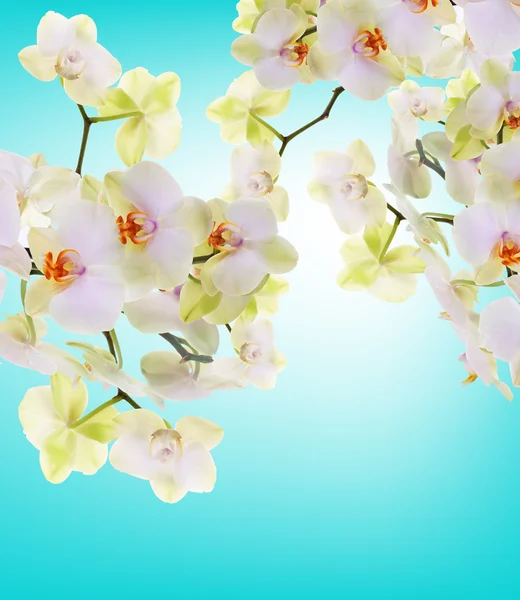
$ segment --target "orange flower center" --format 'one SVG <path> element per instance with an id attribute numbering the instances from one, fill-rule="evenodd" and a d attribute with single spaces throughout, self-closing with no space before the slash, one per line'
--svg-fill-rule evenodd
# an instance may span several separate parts
<path id="1" fill-rule="evenodd" d="M 47 252 L 44 256 L 43 272 L 47 280 L 53 279 L 60 283 L 70 281 L 85 272 L 85 268 L 81 261 L 80 253 L 72 249 L 66 249 L 59 253 L 55 262 L 52 252 Z"/>
<path id="2" fill-rule="evenodd" d="M 380 29 L 376 28 L 375 27 L 374 32 L 367 30 L 361 31 L 354 41 L 353 49 L 355 53 L 365 58 L 374 58 L 379 55 L 381 50 L 385 51 L 388 46 L 384 38 Z"/>
<path id="3" fill-rule="evenodd" d="M 306 59 L 309 51 L 309 47 L 307 44 L 299 42 L 289 44 L 284 47 L 281 52 L 280 55 L 283 60 L 285 65 L 292 68 L 296 68 L 302 65 Z"/>
<path id="4" fill-rule="evenodd" d="M 516 265 L 520 263 L 520 248 L 519 244 L 515 241 L 511 239 L 506 236 L 501 239 L 496 248 L 497 255 L 500 258 L 503 265 L 509 267 Z"/>
<path id="5" fill-rule="evenodd" d="M 126 244 L 129 238 L 133 244 L 144 244 L 152 237 L 157 228 L 157 223 L 148 217 L 145 213 L 135 211 L 129 213 L 125 221 L 122 216 L 119 216 L 116 221 L 119 231 L 119 239 L 122 244 Z"/>
<path id="6" fill-rule="evenodd" d="M 236 224 L 229 222 L 224 222 L 217 226 L 214 221 L 214 228 L 207 241 L 209 245 L 220 251 L 231 251 L 237 249 L 242 244 L 243 240 L 240 228 Z"/>
<path id="7" fill-rule="evenodd" d="M 430 1 L 433 8 L 437 7 L 439 4 L 439 0 L 407 0 L 407 3 L 411 11 L 417 14 L 419 14 L 426 11 L 429 7 Z"/>

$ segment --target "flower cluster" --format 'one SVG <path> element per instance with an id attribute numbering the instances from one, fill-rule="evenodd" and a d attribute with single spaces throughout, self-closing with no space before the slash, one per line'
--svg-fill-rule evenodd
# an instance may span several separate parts
<path id="1" fill-rule="evenodd" d="M 424 275 L 465 349 L 460 358 L 468 374 L 465 384 L 480 379 L 512 399 L 510 388 L 498 379 L 496 358 L 510 363 L 513 386 L 520 386 L 520 151 L 520 74 L 513 72 L 513 53 L 520 45 L 520 6 L 506 0 L 239 0 L 232 55 L 248 67 L 207 110 L 207 117 L 220 125 L 223 140 L 233 145 L 230 180 L 219 196 L 208 201 L 185 194 L 168 170 L 149 159 L 164 159 L 175 151 L 181 141 L 180 80 L 173 71 L 154 76 L 141 67 L 128 71 L 97 41 L 97 27 L 87 15 L 68 18 L 51 11 L 40 20 L 36 43 L 18 54 L 24 69 L 41 81 L 59 80 L 65 92 L 78 106 L 84 129 L 76 169 L 47 165 L 42 153 L 26 158 L 0 150 L 0 200 L 4 208 L 0 232 L 0 268 L 0 293 L 20 279 L 22 310 L 0 322 L 0 358 L 50 377 L 50 385 L 28 389 L 18 412 L 27 439 L 39 450 L 42 472 L 50 482 L 61 483 L 74 471 L 92 475 L 108 460 L 118 470 L 148 481 L 159 499 L 173 504 L 191 492 L 211 492 L 217 476 L 211 452 L 224 436 L 218 425 L 198 417 L 183 417 L 173 426 L 154 411 L 140 407 L 148 398 L 162 411 L 167 401 L 189 401 L 251 385 L 271 390 L 286 360 L 276 346 L 270 318 L 278 309 L 278 297 L 289 289 L 283 276 L 297 266 L 298 252 L 278 231 L 289 214 L 289 195 L 279 183 L 284 152 L 293 140 L 329 116 L 344 91 L 371 102 L 386 97 L 393 112 L 387 162 L 388 182 L 378 188 L 372 180 L 377 169 L 372 152 L 362 140 L 353 140 L 344 152 L 324 151 L 315 154 L 308 195 L 329 207 L 334 221 L 347 238 L 340 252 L 345 264 L 337 283 L 345 290 L 363 290 L 389 302 L 403 302 L 416 291 L 419 274 Z M 292 87 L 319 79 L 339 82 L 322 114 L 287 136 L 267 121 L 288 109 Z M 121 121 L 114 143 L 124 168 L 109 171 L 100 178 L 82 172 L 91 128 L 108 121 Z M 139 376 L 125 372 L 116 328 L 121 321 L 165 346 L 141 356 Z M 49 322 L 76 336 L 103 335 L 109 349 L 73 338 L 64 349 L 44 340 Z M 454 208 L 447 214 L 424 209 L 435 178 L 443 183 Z M 87 412 L 87 381 L 116 390 L 109 400 Z M 480 287 L 509 289 L 513 294 L 490 302 L 479 314 L 475 307 Z M 451 273 L 450 243 L 470 268 Z M 228 336 L 235 353 L 225 357 L 219 350 L 221 335 Z M 449 79 L 447 86 L 420 85 L 422 77 Z M 410 242 L 395 246 L 395 236 L 405 223 Z"/>
<path id="2" fill-rule="evenodd" d="M 322 151 L 313 156 L 313 177 L 307 188 L 312 199 L 327 205 L 338 228 L 348 236 L 340 252 L 345 264 L 336 281 L 344 290 L 363 290 L 389 302 L 403 302 L 416 291 L 419 275 L 424 273 L 441 305 L 443 318 L 452 324 L 465 349 L 460 358 L 468 374 L 465 384 L 480 378 L 486 385 L 494 384 L 509 400 L 513 396 L 508 386 L 498 380 L 496 358 L 510 363 L 513 386 L 520 386 L 520 352 L 515 341 L 520 330 L 520 224 L 515 221 L 520 212 L 520 137 L 520 73 L 513 72 L 514 53 L 520 46 L 520 6 L 508 0 L 343 0 L 306 1 L 240 0 L 234 29 L 241 34 L 232 45 L 232 56 L 253 69 L 234 82 L 227 95 L 210 106 L 208 115 L 222 124 L 222 138 L 232 143 L 280 138 L 280 155 L 294 138 L 330 114 L 339 95 L 346 91 L 368 102 L 386 97 L 392 111 L 391 138 L 387 159 L 388 182 L 379 189 L 372 180 L 376 170 L 375 160 L 365 142 L 355 139 L 344 152 Z M 280 113 L 285 102 L 284 94 L 299 82 L 310 83 L 317 79 L 336 80 L 339 84 L 323 114 L 290 135 L 281 134 L 262 118 Z M 432 177 L 440 178 L 455 207 L 447 213 L 423 208 L 432 192 Z M 479 315 L 475 308 L 480 287 L 510 288 L 514 295 L 491 302 Z M 243 98 L 247 119 L 255 119 L 254 127 L 241 126 L 241 137 L 228 136 L 227 131 L 238 124 L 237 97 Z M 451 274 L 450 245 L 471 268 Z M 256 110 L 255 100 L 268 95 L 277 112 Z M 402 223 L 411 238 L 407 244 L 394 245 L 394 239 Z M 447 85 L 431 86 L 431 79 L 449 79 Z M 245 83 L 254 90 L 254 95 L 245 93 Z"/>
<path id="3" fill-rule="evenodd" d="M 217 475 L 210 452 L 221 440 L 224 432 L 212 422 L 196 417 L 183 417 L 174 426 L 140 404 L 146 397 L 163 410 L 166 401 L 188 401 L 209 396 L 216 390 L 238 390 L 249 385 L 271 390 L 286 360 L 276 348 L 269 319 L 278 310 L 278 298 L 289 287 L 282 275 L 295 268 L 299 255 L 289 241 L 279 235 L 279 222 L 288 218 L 288 194 L 278 183 L 282 159 L 269 141 L 237 149 L 232 158 L 230 182 L 219 197 L 208 201 L 185 194 L 168 169 L 147 159 L 163 159 L 175 151 L 180 142 L 182 122 L 177 107 L 181 82 L 173 71 L 154 76 L 141 67 L 123 73 L 119 62 L 97 42 L 96 25 L 85 15 L 68 18 L 51 11 L 42 18 L 37 30 L 37 45 L 23 49 L 18 56 L 27 71 L 42 82 L 59 78 L 66 94 L 77 104 L 85 128 L 76 169 L 47 165 L 42 154 L 26 158 L 3 150 L 0 154 L 0 199 L 5 210 L 0 230 L 0 266 L 21 280 L 22 307 L 19 314 L 6 316 L 0 324 L 0 357 L 18 366 L 34 370 L 50 378 L 50 385 L 28 389 L 18 411 L 26 437 L 39 451 L 43 475 L 54 484 L 64 481 L 73 470 L 92 475 L 109 459 L 114 468 L 149 481 L 155 494 L 165 502 L 176 502 L 189 492 L 211 492 Z M 115 138 L 115 147 L 126 168 L 108 171 L 101 179 L 82 172 L 91 127 L 114 119 L 122 122 Z M 123 371 L 123 354 L 115 329 L 122 320 L 144 336 L 154 336 L 165 347 L 142 355 L 139 376 Z M 69 340 L 65 350 L 45 340 L 49 321 L 74 336 L 104 335 L 109 350 L 79 338 Z M 88 394 L 85 382 L 96 382 L 114 391 L 112 399 L 86 413 Z M 225 357 L 218 351 L 222 334 L 229 335 L 234 354 Z M 1 270 L 1 289 L 15 283 Z M 274 103 L 264 100 L 265 115 L 273 114 Z M 119 412 L 122 402 L 132 407 L 130 412 Z"/>

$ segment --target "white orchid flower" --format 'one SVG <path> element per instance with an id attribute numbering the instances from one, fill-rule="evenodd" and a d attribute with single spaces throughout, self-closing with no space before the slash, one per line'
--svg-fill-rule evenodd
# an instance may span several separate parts
<path id="1" fill-rule="evenodd" d="M 506 284 L 513 292 L 516 298 L 506 297 L 494 301 L 483 309 L 480 321 L 480 329 L 484 347 L 491 351 L 498 358 L 509 363 L 512 381 L 515 387 L 520 387 L 520 305 L 518 301 L 520 294 L 520 276 L 516 275 L 506 280 Z"/>
<path id="2" fill-rule="evenodd" d="M 308 26 L 308 17 L 303 9 L 297 4 L 293 4 L 290 8 L 275 8 L 264 13 L 260 18 L 253 33 L 239 37 L 233 42 L 231 51 L 234 58 L 246 65 L 253 67 L 254 72 L 260 84 L 269 89 L 276 91 L 286 91 L 310 75 L 306 64 L 309 46 L 302 37 Z"/>
<path id="3" fill-rule="evenodd" d="M 497 60 L 489 59 L 482 65 L 481 74 L 482 85 L 472 94 L 467 103 L 466 115 L 473 128 L 479 132 L 482 139 L 487 139 L 495 136 L 504 123 L 513 130 L 520 128 L 520 73 L 511 71 Z"/>
<path id="4" fill-rule="evenodd" d="M 278 152 L 270 142 L 265 141 L 254 146 L 240 146 L 233 151 L 231 159 L 231 182 L 223 193 L 223 200 L 232 201 L 244 199 L 262 199 L 266 201 L 273 211 L 278 221 L 286 221 L 289 210 L 289 199 L 286 190 L 282 187 L 276 184 L 281 168 L 281 158 Z"/>
<path id="5" fill-rule="evenodd" d="M 210 104 L 207 109 L 207 117 L 212 121 L 219 123 L 221 127 L 221 136 L 224 141 L 236 145 L 246 142 L 255 144 L 265 140 L 272 141 L 275 136 L 274 132 L 256 119 L 255 115 L 262 119 L 276 116 L 282 113 L 287 107 L 291 94 L 290 90 L 279 92 L 272 91 L 267 89 L 259 83 L 253 71 L 249 70 L 243 73 L 231 83 L 225 96 L 219 98 Z"/>
<path id="6" fill-rule="evenodd" d="M 455 22 L 456 14 L 449 0 L 376 0 L 377 11 L 375 20 L 384 32 L 390 49 L 395 55 L 407 57 L 416 57 L 429 56 L 438 42 L 439 32 L 435 27 Z"/>
<path id="7" fill-rule="evenodd" d="M 370 13 L 371 3 L 367 6 L 359 2 L 354 2 L 352 6 L 333 0 L 328 2 L 319 10 L 317 19 L 318 41 L 311 48 L 309 54 L 309 65 L 315 76 L 327 80 L 336 79 L 347 91 L 364 100 L 378 100 L 392 87 L 398 86 L 406 78 L 403 69 L 397 58 L 387 50 L 388 46 L 383 31 L 376 26 Z"/>
<path id="8" fill-rule="evenodd" d="M 208 397 L 216 390 L 232 390 L 244 387 L 248 384 L 244 379 L 244 366 L 235 358 L 218 358 L 210 363 L 183 362 L 181 357 L 176 351 L 154 351 L 145 355 L 141 360 L 141 371 L 153 393 L 150 397 L 162 407 L 164 400 L 181 401 L 189 401 Z"/>
<path id="9" fill-rule="evenodd" d="M 122 413 L 114 419 L 119 435 L 110 452 L 110 462 L 115 469 L 141 479 L 150 481 L 152 489 L 158 498 L 164 502 L 171 503 L 179 502 L 188 492 L 204 493 L 212 491 L 216 480 L 216 469 L 210 451 L 222 441 L 223 431 L 218 426 L 207 420 L 197 417 L 183 417 L 175 425 L 175 429 L 170 429 L 160 417 L 151 411 L 140 409 L 130 412 Z"/>
<path id="10" fill-rule="evenodd" d="M 158 334 L 168 332 L 178 331 L 195 349 L 204 354 L 212 355 L 217 352 L 219 344 L 219 333 L 217 327 L 200 318 L 188 323 L 184 322 L 180 315 L 180 298 L 183 286 L 179 286 L 170 291 L 153 291 L 142 298 L 134 301 L 125 303 L 123 310 L 131 325 L 140 332 L 147 334 Z"/>
<path id="11" fill-rule="evenodd" d="M 278 235 L 278 228 L 275 215 L 266 203 L 259 200 L 238 200 L 224 208 L 224 221 L 216 224 L 209 238 L 209 245 L 219 252 L 206 262 L 201 270 L 201 280 L 207 294 L 213 295 L 219 291 L 230 296 L 239 296 L 252 293 L 268 274 L 281 274 L 289 272 L 296 266 L 298 255 L 294 247 L 286 240 Z"/>
<path id="12" fill-rule="evenodd" d="M 105 463 L 108 455 L 107 444 L 114 439 L 116 434 L 112 421 L 118 413 L 114 406 L 109 406 L 78 426 L 74 425 L 81 417 L 88 403 L 88 394 L 86 386 L 81 380 L 73 384 L 67 377 L 57 373 L 51 377 L 51 385 L 31 388 L 27 392 L 19 407 L 19 417 L 27 438 L 40 452 L 40 464 L 44 475 L 51 483 L 60 483 L 67 479 L 73 470 L 88 475 L 95 474 Z"/>
<path id="13" fill-rule="evenodd" d="M 81 199 L 80 184 L 81 177 L 73 171 L 65 168 L 47 165 L 42 157 L 34 164 L 31 158 L 26 158 L 10 152 L 0 150 L 0 178 L 8 183 L 14 188 L 21 216 L 21 227 L 47 227 L 51 221 L 48 215 L 57 204 L 64 201 Z"/>
<path id="14" fill-rule="evenodd" d="M 514 52 L 520 45 L 520 8 L 517 2 L 509 0 L 457 0 L 457 4 L 464 9 L 464 18 L 467 28 L 469 37 L 477 50 L 490 56 L 498 56 Z"/>
<path id="15" fill-rule="evenodd" d="M 26 297 L 26 310 L 29 315 L 48 314 L 63 328 L 74 333 L 93 334 L 111 330 L 119 317 L 124 301 L 124 287 L 120 270 L 122 247 L 118 240 L 115 217 L 110 207 L 86 200 L 65 202 L 52 214 L 56 229 L 32 228 L 28 237 L 33 260 L 44 276 L 31 280 Z"/>
<path id="16" fill-rule="evenodd" d="M 231 340 L 239 356 L 240 362 L 245 363 L 244 378 L 259 389 L 271 389 L 275 387 L 277 374 L 285 368 L 286 363 L 284 355 L 275 348 L 272 323 L 266 319 L 257 319 L 252 322 L 242 318 L 236 321 L 231 332 Z"/>
<path id="17" fill-rule="evenodd" d="M 308 187 L 309 193 L 314 200 L 328 205 L 337 224 L 344 233 L 350 234 L 359 233 L 366 225 L 382 227 L 386 220 L 386 201 L 381 191 L 368 181 L 375 171 L 375 162 L 369 148 L 363 141 L 358 139 L 350 144 L 346 152 L 328 151 L 319 152 L 313 156 L 314 179 L 310 183 Z"/>
<path id="18" fill-rule="evenodd" d="M 0 202 L 3 210 L 2 215 L 2 220 L 0 224 L 0 267 L 4 268 L 25 280 L 29 279 L 32 263 L 25 249 L 18 241 L 20 234 L 20 216 L 16 193 L 15 189 L 3 179 L 0 178 Z M 5 289 L 6 280 L 4 275 L 2 275 L 2 290 Z"/>
<path id="19" fill-rule="evenodd" d="M 475 280 L 477 284 L 482 285 L 490 284 L 498 280 L 502 275 L 507 267 L 516 272 L 520 270 L 520 206 L 515 203 L 496 202 L 496 203 L 483 202 L 472 206 L 455 215 L 453 231 L 453 240 L 461 257 L 474 267 L 475 273 Z"/>
<path id="20" fill-rule="evenodd" d="M 174 152 L 180 143 L 182 123 L 179 111 L 176 106 L 180 95 L 180 79 L 174 72 L 168 72 L 155 77 L 144 68 L 140 67 L 124 73 L 117 87 L 107 90 L 105 103 L 99 107 L 99 116 L 106 117 L 136 113 L 119 128 L 115 140 L 116 150 L 125 164 L 130 166 L 140 161 L 146 155 L 155 159 L 164 159 Z"/>
<path id="21" fill-rule="evenodd" d="M 87 371 L 87 378 L 93 381 L 99 381 L 103 386 L 105 390 L 114 387 L 134 397 L 143 397 L 147 395 L 144 383 L 131 376 L 124 372 L 111 353 L 101 348 L 85 342 L 67 342 L 68 346 L 81 350 Z"/>
<path id="22" fill-rule="evenodd" d="M 211 211 L 202 199 L 184 196 L 177 182 L 166 169 L 155 163 L 143 161 L 124 171 L 113 171 L 106 176 L 105 183 L 108 201 L 116 214 L 121 248 L 125 248 L 124 274 L 127 287 L 127 300 L 136 300 L 155 288 L 170 290 L 185 282 L 191 269 L 195 246 L 204 241 L 211 232 Z"/>
<path id="23" fill-rule="evenodd" d="M 80 104 L 92 106 L 99 106 L 103 104 L 107 88 L 118 80 L 122 72 L 120 63 L 102 46 L 97 41 L 97 29 L 93 20 L 85 15 L 78 15 L 69 19 L 58 13 L 50 11 L 40 21 L 37 32 L 37 45 L 27 47 L 19 53 L 20 62 L 29 73 L 41 81 L 52 81 L 58 76 L 62 78 L 64 89 L 71 99 Z"/>

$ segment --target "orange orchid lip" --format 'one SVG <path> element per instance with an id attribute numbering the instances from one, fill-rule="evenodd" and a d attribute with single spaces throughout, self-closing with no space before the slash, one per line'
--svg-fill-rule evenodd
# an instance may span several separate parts
<path id="1" fill-rule="evenodd" d="M 65 249 L 59 253 L 55 262 L 52 252 L 47 252 L 44 256 L 43 272 L 47 280 L 53 279 L 59 283 L 67 282 L 72 280 L 85 271 L 85 267 L 81 263 L 80 255 L 76 250 L 70 249 Z"/>
<path id="2" fill-rule="evenodd" d="M 119 239 L 122 244 L 126 245 L 129 239 L 136 245 L 146 243 L 153 235 L 158 225 L 153 221 L 144 213 L 137 211 L 133 211 L 128 214 L 125 222 L 122 216 L 119 216 L 116 221 L 119 231 Z"/>
<path id="3" fill-rule="evenodd" d="M 384 38 L 382 32 L 379 28 L 375 28 L 373 33 L 369 30 L 361 31 L 354 41 L 353 50 L 358 54 L 365 58 L 374 58 L 378 56 L 381 50 L 385 51 L 388 47 L 387 43 Z"/>

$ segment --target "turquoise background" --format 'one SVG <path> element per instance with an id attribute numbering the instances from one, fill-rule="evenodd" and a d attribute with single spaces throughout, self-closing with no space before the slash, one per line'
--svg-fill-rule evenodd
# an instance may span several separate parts
<path id="1" fill-rule="evenodd" d="M 520 402 L 509 403 L 479 381 L 465 389 L 459 385 L 466 375 L 457 358 L 462 350 L 449 325 L 437 318 L 439 308 L 423 279 L 417 294 L 404 305 L 385 305 L 372 297 L 344 292 L 334 282 L 342 263 L 337 252 L 344 239 L 325 208 L 311 201 L 305 192 L 313 152 L 324 149 L 341 149 L 360 136 L 373 148 L 380 167 L 375 181 L 385 181 L 385 157 L 390 135 L 387 102 L 363 103 L 344 94 L 330 118 L 288 146 L 281 181 L 291 193 L 292 213 L 282 232 L 294 242 L 302 255 L 298 270 L 290 276 L 292 288 L 275 320 L 278 347 L 286 353 L 289 363 L 274 392 L 246 391 L 216 395 L 204 401 L 168 404 L 166 417 L 173 422 L 183 414 L 197 414 L 216 421 L 227 431 L 223 443 L 213 452 L 218 468 L 217 486 L 211 495 L 189 494 L 179 505 L 164 505 L 153 496 L 148 484 L 104 467 L 94 478 L 75 474 L 57 487 L 45 481 L 39 468 L 37 451 L 24 439 L 16 410 L 28 386 L 47 384 L 42 376 L 4 364 L 0 365 L 0 598 L 103 598 L 180 597 L 196 598 L 511 599 L 520 597 L 520 476 Z M 230 146 L 220 140 L 218 126 L 205 119 L 205 109 L 244 68 L 229 56 L 235 7 L 232 1 L 75 2 L 28 0 L 3 6 L 0 28 L 0 147 L 22 154 L 45 152 L 49 163 L 75 167 L 81 134 L 81 117 L 58 83 L 44 84 L 30 77 L 17 62 L 17 51 L 35 42 L 36 23 L 49 8 L 70 16 L 84 11 L 97 21 L 100 41 L 121 61 L 125 70 L 144 65 L 155 75 L 171 69 L 181 76 L 183 88 L 179 105 L 184 121 L 183 141 L 178 152 L 164 162 L 188 193 L 208 199 L 219 194 L 228 179 Z M 319 114 L 329 100 L 332 84 L 323 82 L 295 89 L 288 112 L 274 122 L 286 134 Z M 113 148 L 114 123 L 93 127 L 83 171 L 99 176 L 121 164 Z M 120 329 L 126 362 L 135 368 L 142 352 L 141 338 L 122 325 Z M 1 309 L 4 314 L 19 310 L 17 287 L 13 279 Z M 422 206 L 452 209 L 437 185 L 435 194 Z M 92 408 L 111 396 L 97 385 L 91 388 Z M 164 348 L 164 341 L 147 339 L 145 346 Z M 53 341 L 72 337 L 52 331 Z"/>

